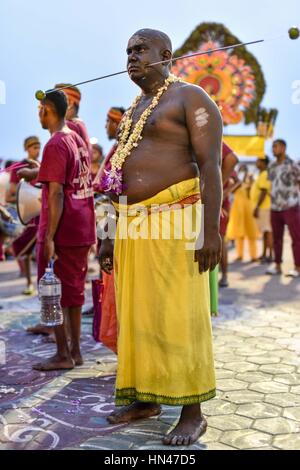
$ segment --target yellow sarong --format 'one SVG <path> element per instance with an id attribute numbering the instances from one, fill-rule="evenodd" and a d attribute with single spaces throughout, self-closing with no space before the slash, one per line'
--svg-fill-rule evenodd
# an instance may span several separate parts
<path id="1" fill-rule="evenodd" d="M 154 196 L 137 204 L 129 205 L 114 204 L 120 214 L 115 242 L 114 259 L 117 313 L 119 326 L 118 335 L 118 366 L 116 382 L 116 405 L 126 405 L 136 400 L 171 405 L 184 405 L 200 403 L 212 398 L 216 395 L 209 296 L 209 280 L 208 273 L 200 275 L 198 271 L 198 263 L 194 262 L 194 249 L 190 248 L 190 239 L 185 236 L 172 233 L 178 223 L 178 218 L 187 209 L 180 207 L 157 211 L 150 211 L 152 205 L 173 204 L 186 200 L 190 196 L 200 194 L 199 179 L 193 178 L 173 185 Z M 170 239 L 162 239 L 163 223 L 167 221 L 171 234 Z M 194 217 L 202 202 L 189 205 L 190 214 Z M 151 223 L 160 236 L 149 237 Z M 135 210 L 141 206 L 147 210 L 139 216 Z M 123 235 L 126 228 L 131 235 L 127 238 Z M 134 236 L 135 230 L 147 237 Z"/>

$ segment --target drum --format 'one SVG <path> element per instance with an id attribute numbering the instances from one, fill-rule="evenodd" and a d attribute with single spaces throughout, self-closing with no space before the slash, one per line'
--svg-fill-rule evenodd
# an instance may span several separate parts
<path id="1" fill-rule="evenodd" d="M 18 185 L 17 194 L 17 209 L 18 215 L 20 220 L 23 225 L 27 225 L 29 222 L 31 220 L 40 214 L 41 210 L 41 194 L 42 190 L 40 185 L 33 186 L 22 179 Z"/>

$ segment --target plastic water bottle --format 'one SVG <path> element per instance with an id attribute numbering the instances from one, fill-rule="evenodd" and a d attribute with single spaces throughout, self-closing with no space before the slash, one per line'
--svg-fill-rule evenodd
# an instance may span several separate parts
<path id="1" fill-rule="evenodd" d="M 40 279 L 39 284 L 39 298 L 41 302 L 41 324 L 51 327 L 63 324 L 63 314 L 60 303 L 61 297 L 61 282 L 55 275 L 53 269 L 53 262 L 51 262 L 45 272 L 44 276 Z"/>

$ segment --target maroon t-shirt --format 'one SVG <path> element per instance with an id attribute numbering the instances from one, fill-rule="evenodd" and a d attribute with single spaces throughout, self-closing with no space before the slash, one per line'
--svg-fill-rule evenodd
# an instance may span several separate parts
<path id="1" fill-rule="evenodd" d="M 54 240 L 57 245 L 70 246 L 82 246 L 91 245 L 96 242 L 94 205 L 93 192 L 90 168 L 90 160 L 87 146 L 78 134 L 70 130 L 66 127 L 64 130 L 56 133 L 52 136 L 44 148 L 41 166 L 38 178 L 39 182 L 44 183 L 42 193 L 42 206 L 38 237 L 38 242 L 44 242 L 48 220 L 48 195 L 49 191 L 48 182 L 56 182 L 63 185 L 64 195 L 64 205 L 63 212 Z"/>
<path id="2" fill-rule="evenodd" d="M 88 148 L 90 156 L 91 156 L 92 152 L 92 148 L 90 142 L 89 136 L 85 124 L 82 120 L 78 118 L 74 118 L 73 120 L 67 120 L 66 123 L 69 128 L 77 133 L 83 140 L 86 144 Z"/>
<path id="3" fill-rule="evenodd" d="M 227 156 L 233 152 L 231 148 L 224 142 L 222 142 L 222 163 L 226 158 Z M 230 208 L 230 200 L 228 195 L 227 197 L 223 199 L 223 202 L 222 207 L 227 210 L 231 209 Z M 227 189 L 228 187 L 229 182 L 227 181 L 226 181 L 223 187 L 223 190 Z"/>

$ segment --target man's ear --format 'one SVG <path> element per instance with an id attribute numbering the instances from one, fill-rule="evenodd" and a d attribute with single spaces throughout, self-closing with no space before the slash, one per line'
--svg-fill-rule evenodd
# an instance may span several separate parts
<path id="1" fill-rule="evenodd" d="M 56 113 L 55 106 L 51 102 L 47 102 L 45 103 L 45 107 L 44 116 L 47 117 L 49 116 L 47 115 L 50 115 L 54 113 L 55 115 Z"/>
<path id="2" fill-rule="evenodd" d="M 171 63 L 172 56 L 172 52 L 166 49 L 162 53 L 162 60 L 166 61 L 169 60 L 170 62 L 169 64 L 165 64 L 165 65 L 169 65 L 171 68 L 172 62 Z"/>

